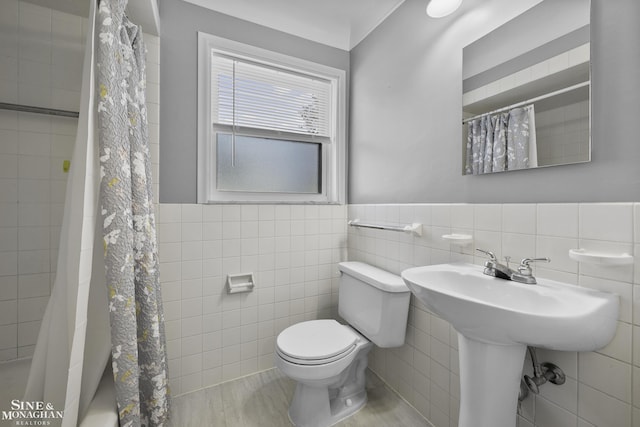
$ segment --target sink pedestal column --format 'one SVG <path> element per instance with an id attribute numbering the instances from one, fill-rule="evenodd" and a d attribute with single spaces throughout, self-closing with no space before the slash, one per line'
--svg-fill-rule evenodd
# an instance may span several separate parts
<path id="1" fill-rule="evenodd" d="M 458 427 L 516 427 L 517 402 L 523 365 L 526 349 L 525 345 L 496 345 L 473 340 L 458 333 L 460 368 L 460 379 L 461 393 L 459 422 Z"/>

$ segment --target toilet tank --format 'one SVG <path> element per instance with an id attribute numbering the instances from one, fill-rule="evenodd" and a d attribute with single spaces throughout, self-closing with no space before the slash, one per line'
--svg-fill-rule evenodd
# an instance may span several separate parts
<path id="1" fill-rule="evenodd" d="M 410 291 L 399 276 L 362 262 L 343 262 L 338 264 L 341 273 L 338 304 L 340 316 L 356 329 L 379 347 L 396 347 L 404 345 L 410 298 Z"/>

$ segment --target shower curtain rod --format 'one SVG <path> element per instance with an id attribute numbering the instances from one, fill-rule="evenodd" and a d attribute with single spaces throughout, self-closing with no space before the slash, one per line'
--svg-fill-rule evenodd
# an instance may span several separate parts
<path id="1" fill-rule="evenodd" d="M 80 113 L 71 111 L 66 110 L 54 109 L 23 105 L 7 103 L 0 103 L 0 109 L 23 112 L 52 115 L 55 116 L 67 117 L 78 118 Z"/>
<path id="2" fill-rule="evenodd" d="M 586 81 L 561 89 L 542 95 L 504 107 L 468 118 L 462 120 L 462 125 L 470 121 L 489 115 L 497 113 L 519 107 L 528 104 L 532 103 L 564 93 L 590 85 L 590 81 Z"/>

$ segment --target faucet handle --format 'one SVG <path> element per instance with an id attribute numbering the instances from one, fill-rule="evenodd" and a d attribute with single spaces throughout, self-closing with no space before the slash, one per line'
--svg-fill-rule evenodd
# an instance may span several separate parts
<path id="1" fill-rule="evenodd" d="M 540 258 L 526 258 L 522 259 L 520 266 L 518 268 L 518 272 L 523 275 L 528 276 L 532 275 L 532 270 L 530 264 L 534 262 L 550 262 L 551 260 L 547 257 L 542 257 Z"/>
<path id="2" fill-rule="evenodd" d="M 526 258 L 522 259 L 521 264 L 523 266 L 528 266 L 533 262 L 543 261 L 544 262 L 550 262 L 551 260 L 547 257 L 543 257 L 539 258 Z"/>
<path id="3" fill-rule="evenodd" d="M 476 248 L 476 251 L 478 251 L 485 254 L 485 255 L 489 256 L 490 261 L 494 262 L 498 260 L 493 252 L 478 248 Z"/>

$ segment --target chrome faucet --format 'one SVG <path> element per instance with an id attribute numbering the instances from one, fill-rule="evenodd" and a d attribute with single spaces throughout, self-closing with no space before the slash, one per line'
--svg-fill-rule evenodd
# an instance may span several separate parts
<path id="1" fill-rule="evenodd" d="M 495 277 L 501 278 L 507 280 L 511 280 L 511 277 L 514 272 L 508 265 L 504 265 L 499 262 L 498 261 L 494 253 L 482 249 L 476 248 L 476 250 L 489 256 L 489 260 L 484 263 L 484 274 Z M 507 259 L 507 264 L 509 262 Z"/>
<path id="2" fill-rule="evenodd" d="M 550 262 L 550 259 L 546 257 L 540 258 L 523 258 L 517 270 L 510 269 L 509 265 L 510 257 L 505 257 L 506 265 L 499 263 L 494 253 L 482 249 L 476 248 L 476 250 L 489 256 L 489 258 L 484 264 L 484 274 L 506 280 L 510 280 L 527 284 L 536 284 L 537 282 L 532 273 L 531 263 L 539 261 Z"/>
<path id="3" fill-rule="evenodd" d="M 550 258 L 544 257 L 542 258 L 524 258 L 521 262 L 520 266 L 518 267 L 517 272 L 513 272 L 511 276 L 511 280 L 522 283 L 529 284 L 536 284 L 537 282 L 535 278 L 532 274 L 532 269 L 530 265 L 533 262 L 543 261 L 544 262 L 550 262 Z"/>

